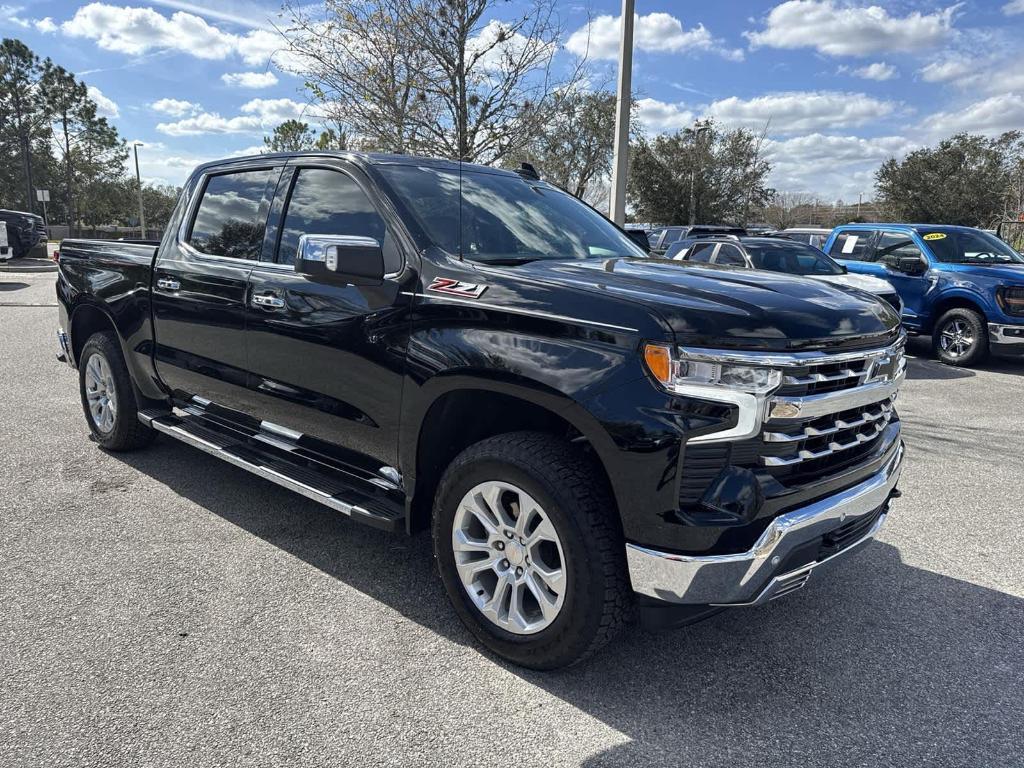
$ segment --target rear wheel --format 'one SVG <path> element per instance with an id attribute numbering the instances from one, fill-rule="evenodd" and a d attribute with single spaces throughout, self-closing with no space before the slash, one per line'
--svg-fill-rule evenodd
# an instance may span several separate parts
<path id="1" fill-rule="evenodd" d="M 987 358 L 989 351 L 987 329 L 984 317 L 973 310 L 965 308 L 954 308 L 943 314 L 936 324 L 933 336 L 933 347 L 938 358 L 945 363 L 957 366 L 968 366 L 981 363 Z"/>
<path id="2" fill-rule="evenodd" d="M 607 643 L 629 615 L 630 598 L 623 543 L 611 498 L 591 462 L 571 445 L 544 433 L 517 432 L 490 438 L 468 448 L 453 461 L 443 477 L 436 497 L 433 530 L 434 548 L 442 580 L 460 618 L 484 646 L 512 662 L 537 669 L 552 669 L 577 663 Z"/>
<path id="3" fill-rule="evenodd" d="M 118 343 L 111 333 L 104 332 L 92 335 L 83 347 L 79 362 L 80 395 L 86 419 L 95 441 L 108 450 L 125 451 L 143 447 L 151 442 L 156 433 L 138 420 L 138 408 L 134 389 Z"/>

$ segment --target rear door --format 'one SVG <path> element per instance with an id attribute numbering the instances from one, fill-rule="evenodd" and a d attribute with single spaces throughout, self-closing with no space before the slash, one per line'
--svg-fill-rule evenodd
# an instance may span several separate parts
<path id="1" fill-rule="evenodd" d="M 196 181 L 196 190 L 175 238 L 165 240 L 153 272 L 152 299 L 155 342 L 155 366 L 159 378 L 183 400 L 195 395 L 237 410 L 247 409 L 246 379 L 245 308 L 249 274 L 262 249 L 271 195 L 282 165 L 264 164 L 213 170 Z"/>
<path id="2" fill-rule="evenodd" d="M 871 274 L 881 277 L 885 277 L 885 268 L 873 262 L 874 254 L 874 244 L 878 234 L 877 230 L 853 229 L 839 232 L 834 239 L 829 251 L 829 255 L 846 267 L 851 272 L 865 274 Z"/>
<path id="3" fill-rule="evenodd" d="M 396 466 L 398 425 L 414 275 L 405 266 L 394 221 L 387 223 L 379 208 L 380 201 L 362 174 L 342 162 L 326 160 L 299 163 L 286 171 L 279 188 L 273 220 L 279 222 L 273 259 L 255 266 L 250 277 L 247 340 L 251 373 L 249 381 L 260 419 L 348 450 L 344 457 L 375 471 L 382 465 Z M 383 246 L 387 276 L 380 286 L 357 286 L 340 282 L 317 282 L 293 269 L 301 235 L 346 235 L 372 238 Z"/>

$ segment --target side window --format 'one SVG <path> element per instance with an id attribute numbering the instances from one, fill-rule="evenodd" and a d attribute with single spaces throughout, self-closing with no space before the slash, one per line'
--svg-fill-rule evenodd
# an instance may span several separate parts
<path id="1" fill-rule="evenodd" d="M 715 263 L 718 264 L 744 267 L 746 263 L 740 251 L 736 246 L 729 244 L 721 244 L 715 259 Z"/>
<path id="2" fill-rule="evenodd" d="M 682 237 L 684 231 L 680 228 L 669 228 L 666 232 L 664 243 L 665 244 L 673 243 L 679 241 Z"/>
<path id="3" fill-rule="evenodd" d="M 207 181 L 200 200 L 187 242 L 194 248 L 204 254 L 243 259 L 258 259 L 265 231 L 266 215 L 263 205 L 266 188 L 272 173 L 269 169 L 213 175 Z"/>
<path id="4" fill-rule="evenodd" d="M 299 170 L 292 187 L 283 221 L 277 263 L 294 264 L 300 236 L 306 234 L 363 236 L 372 238 L 382 245 L 385 261 L 385 269 L 389 272 L 397 271 L 401 265 L 401 259 L 393 239 L 387 235 L 385 223 L 366 194 L 353 179 L 340 171 L 316 168 L 305 168 Z"/>
<path id="5" fill-rule="evenodd" d="M 711 259 L 716 243 L 698 243 L 692 247 L 686 259 L 687 261 L 708 263 Z"/>
<path id="6" fill-rule="evenodd" d="M 922 253 L 909 234 L 892 231 L 883 231 L 876 247 L 876 260 L 890 267 L 899 268 L 899 259 L 909 257 L 922 258 Z"/>
<path id="7" fill-rule="evenodd" d="M 867 260 L 869 256 L 868 246 L 874 233 L 870 231 L 852 231 L 839 233 L 833 243 L 829 253 L 833 258 L 862 261 Z"/>
<path id="8" fill-rule="evenodd" d="M 658 246 L 658 242 L 664 230 L 658 229 L 650 231 L 647 235 L 650 247 L 654 248 Z"/>

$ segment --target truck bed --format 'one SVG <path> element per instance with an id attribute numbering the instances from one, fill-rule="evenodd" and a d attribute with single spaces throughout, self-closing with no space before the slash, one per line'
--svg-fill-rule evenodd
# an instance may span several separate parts
<path id="1" fill-rule="evenodd" d="M 90 239 L 64 239 L 59 246 L 60 258 L 85 259 L 93 261 L 112 261 L 117 263 L 126 262 L 151 266 L 157 250 L 158 244 L 147 241 L 139 242 L 112 240 Z"/>

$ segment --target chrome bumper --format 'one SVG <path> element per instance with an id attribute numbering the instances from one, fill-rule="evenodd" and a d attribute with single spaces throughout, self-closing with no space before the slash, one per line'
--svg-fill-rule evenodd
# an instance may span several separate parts
<path id="1" fill-rule="evenodd" d="M 901 443 L 885 466 L 873 476 L 851 488 L 776 518 L 749 551 L 729 555 L 689 556 L 662 552 L 631 544 L 626 545 L 628 566 L 634 592 L 672 603 L 726 606 L 745 606 L 758 605 L 802 587 L 813 571 L 858 549 L 875 535 L 885 521 L 884 512 L 864 536 L 825 560 L 813 562 L 779 575 L 776 570 L 793 550 L 834 530 L 848 521 L 875 511 L 888 500 L 900 477 L 904 450 Z"/>
<path id="2" fill-rule="evenodd" d="M 989 323 L 988 325 L 989 339 L 990 343 L 995 344 L 1024 344 L 1024 325 L 1016 325 Z"/>

